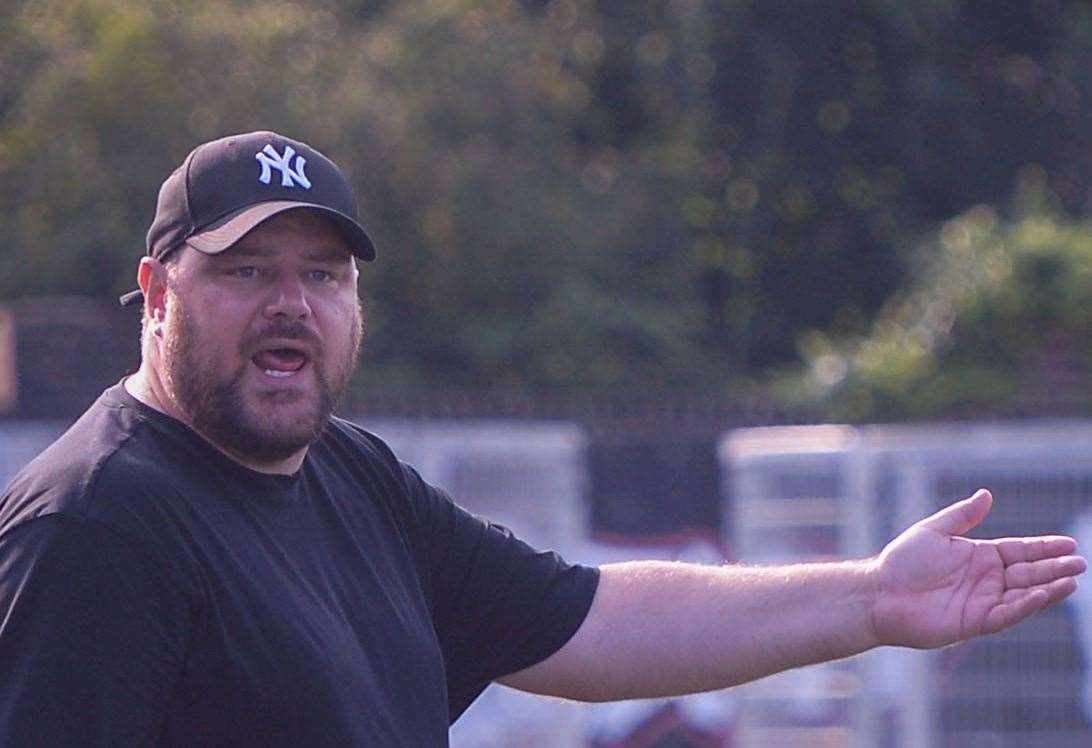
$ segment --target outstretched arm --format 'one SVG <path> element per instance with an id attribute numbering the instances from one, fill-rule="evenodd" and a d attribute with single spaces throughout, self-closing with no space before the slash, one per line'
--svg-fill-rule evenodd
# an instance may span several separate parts
<path id="1" fill-rule="evenodd" d="M 1071 594 L 1086 564 L 1071 538 L 1059 536 L 979 541 L 961 536 L 986 518 L 993 498 L 984 490 L 911 526 L 872 560 L 773 567 L 705 567 L 671 562 L 632 562 L 602 566 L 600 588 L 586 620 L 571 641 L 545 661 L 500 680 L 522 690 L 592 701 L 675 695 L 727 687 L 790 668 L 853 655 L 879 645 L 937 647 L 977 635 L 996 632 Z"/>

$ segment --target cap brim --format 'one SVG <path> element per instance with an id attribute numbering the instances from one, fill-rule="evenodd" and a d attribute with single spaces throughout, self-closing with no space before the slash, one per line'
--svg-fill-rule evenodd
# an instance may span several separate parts
<path id="1" fill-rule="evenodd" d="M 332 218 L 347 241 L 353 254 L 363 260 L 370 261 L 375 260 L 376 252 L 373 243 L 360 224 L 350 217 L 336 210 L 312 203 L 296 201 L 269 201 L 251 205 L 228 214 L 185 240 L 185 243 L 206 254 L 217 254 L 227 250 L 264 221 L 289 210 L 308 209 L 324 213 Z M 144 297 L 140 290 L 134 290 L 118 298 L 122 306 L 135 306 L 143 303 Z"/>
<path id="2" fill-rule="evenodd" d="M 374 244 L 359 223 L 345 214 L 325 206 L 299 201 L 268 201 L 250 205 L 228 214 L 187 238 L 186 243 L 205 254 L 217 254 L 228 249 L 261 223 L 283 212 L 298 209 L 314 210 L 330 216 L 335 222 L 348 242 L 354 255 L 365 261 L 373 261 L 376 255 Z"/>

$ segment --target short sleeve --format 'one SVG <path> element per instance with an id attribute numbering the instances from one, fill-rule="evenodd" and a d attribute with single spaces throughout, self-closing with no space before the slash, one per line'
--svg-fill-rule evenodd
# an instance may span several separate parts
<path id="1" fill-rule="evenodd" d="M 566 563 L 556 552 L 537 550 L 516 538 L 509 530 L 475 516 L 455 504 L 446 494 L 424 482 L 411 468 L 405 467 L 407 486 L 415 503 L 422 530 L 433 620 L 445 661 L 448 684 L 450 718 L 453 722 L 492 680 L 530 666 L 551 655 L 571 638 L 587 615 L 598 584 L 597 568 Z"/>
<path id="2" fill-rule="evenodd" d="M 171 691 L 181 669 L 191 620 L 191 604 L 152 554 L 120 532 L 93 520 L 53 513 L 17 525 L 0 536 L 0 745 L 43 746 L 155 745 L 164 719 Z"/>

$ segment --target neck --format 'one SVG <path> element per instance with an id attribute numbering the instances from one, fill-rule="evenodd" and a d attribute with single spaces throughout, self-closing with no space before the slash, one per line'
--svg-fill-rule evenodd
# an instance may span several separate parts
<path id="1" fill-rule="evenodd" d="M 224 455 L 246 468 L 262 473 L 290 475 L 298 471 L 307 452 L 306 447 L 285 459 L 273 462 L 257 462 L 245 456 L 232 452 L 211 439 L 194 426 L 192 421 L 165 387 L 162 379 L 154 369 L 144 361 L 139 370 L 124 380 L 123 384 L 130 395 L 149 407 L 181 422 L 200 436 Z"/>

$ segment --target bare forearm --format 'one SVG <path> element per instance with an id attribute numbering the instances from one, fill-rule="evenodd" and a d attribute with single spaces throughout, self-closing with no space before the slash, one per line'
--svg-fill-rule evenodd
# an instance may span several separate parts
<path id="1" fill-rule="evenodd" d="M 944 508 L 905 530 L 875 559 L 824 564 L 760 567 L 731 566 L 709 567 L 650 561 L 603 566 L 599 590 L 588 616 L 574 637 L 552 657 L 501 680 L 523 690 L 587 700 L 603 700 L 674 695 L 726 687 L 798 666 L 850 656 L 880 644 L 915 647 L 937 647 L 1006 628 L 1073 593 L 1077 577 L 1088 567 L 1071 537 L 1059 536 L 981 540 L 962 537 L 986 517 L 994 500 L 987 490 L 978 490 L 973 496 Z"/>
<path id="2" fill-rule="evenodd" d="M 560 666 L 553 675 L 564 675 L 560 695 L 592 701 L 674 695 L 723 688 L 798 666 L 853 655 L 875 645 L 871 619 L 872 585 L 868 562 L 762 567 L 731 566 L 707 567 L 677 563 L 646 561 L 602 566 L 600 588 L 584 626 L 550 665 Z"/>

